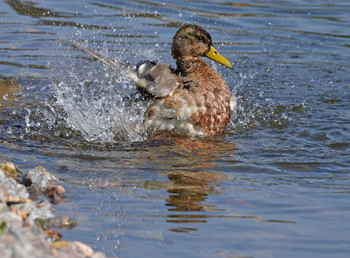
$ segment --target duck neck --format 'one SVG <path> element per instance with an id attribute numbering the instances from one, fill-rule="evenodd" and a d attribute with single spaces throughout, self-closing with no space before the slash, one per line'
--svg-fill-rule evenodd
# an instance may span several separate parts
<path id="1" fill-rule="evenodd" d="M 204 61 L 199 58 L 193 57 L 184 57 L 182 58 L 178 58 L 176 61 L 177 67 L 177 71 L 180 75 L 185 76 L 187 76 L 190 72 L 191 74 L 192 69 L 198 66 L 202 64 L 200 63 Z"/>

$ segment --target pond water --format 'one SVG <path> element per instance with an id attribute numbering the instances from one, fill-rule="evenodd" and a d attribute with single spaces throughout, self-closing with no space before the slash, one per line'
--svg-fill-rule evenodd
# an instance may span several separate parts
<path id="1" fill-rule="evenodd" d="M 72 230 L 61 230 L 64 240 L 82 241 L 110 256 L 137 257 L 348 257 L 350 250 L 350 61 L 350 2 L 345 0 L 275 1 L 271 0 L 223 1 L 129 1 L 103 0 L 81 1 L 7 0 L 0 2 L 0 158 L 14 161 L 22 171 L 41 164 L 58 177 L 67 191 L 67 200 L 56 207 L 56 215 L 72 216 L 79 224 Z M 136 91 L 127 73 L 117 72 L 92 59 L 86 54 L 70 46 L 69 41 L 74 41 L 120 63 L 136 63 L 141 60 L 155 60 L 175 65 L 170 53 L 171 40 L 178 28 L 187 23 L 197 23 L 210 31 L 215 46 L 234 66 L 233 71 L 206 59 L 225 79 L 237 101 L 229 127 L 223 134 L 214 137 L 189 139 L 182 144 L 169 144 L 147 140 L 142 120 L 146 107 L 142 102 L 129 103 L 125 98 Z"/>

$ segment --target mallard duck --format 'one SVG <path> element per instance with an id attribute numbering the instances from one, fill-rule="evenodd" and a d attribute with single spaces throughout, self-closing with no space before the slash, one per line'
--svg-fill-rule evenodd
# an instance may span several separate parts
<path id="1" fill-rule="evenodd" d="M 149 136 L 166 135 L 193 136 L 207 136 L 219 134 L 225 130 L 230 120 L 230 115 L 232 107 L 230 93 L 226 83 L 221 76 L 210 67 L 201 57 L 207 57 L 227 67 L 232 68 L 231 64 L 226 58 L 222 57 L 214 47 L 209 33 L 201 27 L 197 25 L 192 24 L 184 26 L 178 30 L 173 39 L 172 46 L 172 55 L 176 62 L 177 67 L 175 70 L 171 68 L 166 64 L 157 64 L 154 62 L 145 62 L 137 66 L 131 74 L 133 80 L 139 88 L 153 96 L 153 102 L 146 112 L 144 121 Z"/>
<path id="2" fill-rule="evenodd" d="M 193 24 L 183 26 L 177 31 L 173 39 L 172 46 L 172 55 L 176 62 L 177 68 L 173 69 L 167 64 L 158 64 L 154 62 L 147 61 L 139 63 L 135 68 L 127 67 L 130 73 L 132 79 L 141 91 L 154 101 L 147 110 L 145 114 L 144 122 L 147 130 L 148 137 L 165 136 L 209 136 L 219 134 L 225 130 L 230 120 L 230 116 L 234 103 L 231 101 L 230 92 L 226 83 L 221 76 L 208 65 L 201 57 L 207 57 L 231 69 L 232 67 L 231 63 L 225 58 L 214 48 L 210 34 L 200 26 Z M 83 47 L 72 44 L 76 47 L 90 54 L 104 63 L 117 69 L 121 69 L 121 66 Z"/>

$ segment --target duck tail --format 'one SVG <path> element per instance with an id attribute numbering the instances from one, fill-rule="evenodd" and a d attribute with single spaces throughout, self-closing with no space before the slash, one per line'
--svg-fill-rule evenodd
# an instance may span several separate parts
<path id="1" fill-rule="evenodd" d="M 118 64 L 112 60 L 101 55 L 85 47 L 80 45 L 73 41 L 68 41 L 67 43 L 73 47 L 86 53 L 87 53 L 93 57 L 93 58 L 118 71 L 129 71 L 131 70 L 131 66 L 130 65 L 126 65 Z"/>

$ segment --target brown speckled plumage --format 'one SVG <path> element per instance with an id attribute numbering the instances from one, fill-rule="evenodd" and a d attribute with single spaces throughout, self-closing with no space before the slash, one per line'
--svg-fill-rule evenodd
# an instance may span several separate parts
<path id="1" fill-rule="evenodd" d="M 232 67 L 230 63 L 218 53 L 212 46 L 211 35 L 198 25 L 186 25 L 179 30 L 174 37 L 172 47 L 172 53 L 177 65 L 176 71 L 171 71 L 169 67 L 162 64 L 150 67 L 149 65 L 141 66 L 136 70 L 133 78 L 137 85 L 154 96 L 154 101 L 145 114 L 145 124 L 150 137 L 161 135 L 202 136 L 208 136 L 218 134 L 225 130 L 230 119 L 231 107 L 230 93 L 226 83 L 220 75 L 216 72 L 204 61 L 200 57 L 207 56 L 229 67 Z M 219 56 L 218 61 L 216 56 L 209 56 L 209 51 L 214 51 L 214 54 Z M 164 83 L 156 83 L 164 80 Z"/>

